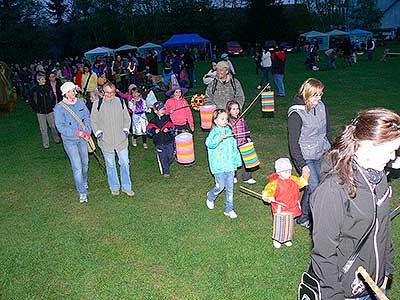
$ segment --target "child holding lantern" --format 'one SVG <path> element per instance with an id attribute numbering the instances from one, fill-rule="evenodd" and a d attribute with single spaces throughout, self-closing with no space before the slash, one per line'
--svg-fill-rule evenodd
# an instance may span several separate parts
<path id="1" fill-rule="evenodd" d="M 291 174 L 292 166 L 288 158 L 280 158 L 275 161 L 275 168 L 276 172 L 271 175 L 269 179 L 269 183 L 265 186 L 262 196 L 264 201 L 271 204 L 274 219 L 273 240 L 273 244 L 275 248 L 280 248 L 282 243 L 289 247 L 292 245 L 292 237 L 294 225 L 293 219 L 301 215 L 300 200 L 300 194 L 299 190 L 308 184 L 309 172 L 304 172 L 301 177 L 294 176 Z"/>
<path id="2" fill-rule="evenodd" d="M 250 133 L 246 120 L 244 118 L 240 118 L 240 106 L 238 102 L 233 100 L 227 103 L 227 110 L 229 118 L 229 122 L 232 128 L 235 137 L 237 142 L 237 146 L 239 147 L 247 143 L 251 142 Z M 252 176 L 252 169 L 247 169 L 245 165 L 243 165 L 244 170 L 242 176 L 243 181 L 249 184 L 255 184 L 256 180 Z M 237 172 L 235 172 L 234 183 L 237 183 Z"/>
<path id="3" fill-rule="evenodd" d="M 213 112 L 213 127 L 208 136 L 205 143 L 207 147 L 210 169 L 215 179 L 215 186 L 207 194 L 207 199 L 206 204 L 209 209 L 214 209 L 214 203 L 217 197 L 226 188 L 226 197 L 224 215 L 228 216 L 232 219 L 237 218 L 237 214 L 234 210 L 233 203 L 233 195 L 234 173 L 242 164 L 240 154 L 238 150 L 236 140 L 233 136 L 231 128 L 228 125 L 228 113 L 223 109 L 218 109 Z"/>

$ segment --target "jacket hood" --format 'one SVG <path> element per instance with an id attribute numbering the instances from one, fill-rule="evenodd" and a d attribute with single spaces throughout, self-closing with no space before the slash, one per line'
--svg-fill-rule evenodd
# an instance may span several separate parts
<path id="1" fill-rule="evenodd" d="M 274 173 L 270 175 L 269 180 L 270 182 L 278 179 L 279 177 L 280 176 L 276 173 Z"/>
<path id="2" fill-rule="evenodd" d="M 305 101 L 300 97 L 297 95 L 295 95 L 293 100 L 293 104 L 296 105 L 305 105 Z"/>

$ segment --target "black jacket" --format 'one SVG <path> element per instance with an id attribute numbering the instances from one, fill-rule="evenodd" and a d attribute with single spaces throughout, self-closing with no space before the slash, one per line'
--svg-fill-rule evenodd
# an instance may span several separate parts
<path id="1" fill-rule="evenodd" d="M 297 168 L 301 170 L 306 164 L 304 157 L 303 157 L 299 143 L 299 139 L 301 134 L 302 122 L 301 118 L 297 112 L 293 112 L 288 118 L 288 137 L 289 151 L 292 158 Z M 325 105 L 326 117 L 326 122 L 327 126 L 326 130 L 326 134 L 329 141 L 332 144 L 330 137 L 330 123 L 328 110 Z M 304 100 L 296 95 L 293 101 L 293 105 L 305 105 Z"/>
<path id="2" fill-rule="evenodd" d="M 51 89 L 48 85 L 43 85 L 41 86 L 37 85 L 31 90 L 30 104 L 34 112 L 38 114 L 47 114 L 53 112 L 54 107 L 56 103 L 54 95 Z"/>
<path id="3" fill-rule="evenodd" d="M 370 185 L 360 172 L 365 172 L 359 167 L 354 165 L 357 194 L 354 199 L 350 199 L 344 186 L 340 184 L 340 178 L 335 174 L 330 173 L 323 178 L 321 183 L 312 195 L 310 201 L 313 218 L 313 239 L 314 245 L 311 255 L 311 266 L 321 285 L 322 300 L 342 300 L 346 298 L 356 298 L 367 294 L 363 285 L 359 286 L 358 294 L 353 291 L 356 277 L 356 271 L 359 266 L 363 266 L 369 273 L 378 285 L 383 285 L 384 277 L 393 274 L 394 268 L 393 262 L 394 250 L 392 245 L 390 229 L 391 223 L 389 215 L 391 194 L 391 189 L 387 182 L 386 175 L 375 188 L 375 197 L 371 191 Z M 374 202 L 377 202 L 377 219 L 375 224 L 352 267 L 343 277 L 339 282 L 339 272 L 346 263 L 362 236 L 372 224 L 374 215 Z"/>
<path id="4" fill-rule="evenodd" d="M 171 120 L 169 115 L 164 115 L 160 117 L 156 115 L 149 123 L 147 126 L 147 132 L 149 136 L 153 138 L 154 143 L 156 146 L 161 145 L 165 145 L 173 142 L 174 140 L 174 136 L 173 132 L 174 128 L 174 125 Z M 156 134 L 156 129 L 161 130 L 157 133 Z M 164 129 L 168 129 L 168 132 L 164 132 Z"/>
<path id="5" fill-rule="evenodd" d="M 63 98 L 60 88 L 62 84 L 60 80 L 58 79 L 56 79 L 56 101 L 57 103 L 63 100 Z M 49 82 L 47 83 L 51 90 L 53 91 L 52 88 L 51 83 Z M 53 93 L 54 95 L 54 92 Z"/>

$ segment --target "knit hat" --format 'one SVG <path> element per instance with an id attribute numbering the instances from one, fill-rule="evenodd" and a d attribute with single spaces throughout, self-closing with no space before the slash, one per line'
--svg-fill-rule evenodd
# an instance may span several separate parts
<path id="1" fill-rule="evenodd" d="M 279 158 L 279 159 L 275 161 L 275 169 L 277 173 L 285 171 L 288 171 L 292 169 L 292 166 L 290 160 L 287 158 Z"/>
<path id="2" fill-rule="evenodd" d="M 77 88 L 77 86 L 73 83 L 68 81 L 61 85 L 60 89 L 63 96 L 70 91 Z"/>
<path id="3" fill-rule="evenodd" d="M 134 84 L 131 84 L 128 86 L 128 90 L 132 90 L 133 89 L 138 87 Z"/>
<path id="4" fill-rule="evenodd" d="M 229 66 L 227 62 L 223 61 L 219 61 L 216 66 L 217 69 L 221 69 L 224 68 L 229 69 Z"/>
<path id="5" fill-rule="evenodd" d="M 155 111 L 159 111 L 165 108 L 164 103 L 158 101 L 154 103 L 153 106 L 153 110 Z"/>

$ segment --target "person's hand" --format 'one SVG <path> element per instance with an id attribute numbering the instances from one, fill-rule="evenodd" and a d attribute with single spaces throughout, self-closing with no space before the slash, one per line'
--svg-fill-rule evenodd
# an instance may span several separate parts
<path id="1" fill-rule="evenodd" d="M 175 111 L 172 109 L 168 112 L 171 114 Z"/>
<path id="2" fill-rule="evenodd" d="M 308 176 L 309 178 L 310 174 L 310 169 L 306 164 L 302 169 L 302 175 Z"/>
<path id="3" fill-rule="evenodd" d="M 103 132 L 100 132 L 97 136 L 97 140 L 100 141 L 103 139 Z"/>
<path id="4" fill-rule="evenodd" d="M 191 132 L 194 132 L 195 128 L 194 130 L 194 127 L 192 127 L 190 128 Z"/>
<path id="5" fill-rule="evenodd" d="M 250 143 L 251 142 L 251 138 L 247 138 L 247 142 Z"/>
<path id="6" fill-rule="evenodd" d="M 166 133 L 169 131 L 168 127 L 167 129 L 166 127 L 163 131 Z"/>
<path id="7" fill-rule="evenodd" d="M 74 134 L 77 138 L 78 137 L 84 138 L 85 132 L 78 130 L 76 130 Z"/>
<path id="8" fill-rule="evenodd" d="M 224 134 L 220 134 L 220 137 L 222 140 L 227 138 L 228 137 Z"/>
<path id="9" fill-rule="evenodd" d="M 116 89 L 116 92 L 119 93 L 121 91 L 118 89 Z"/>
<path id="10" fill-rule="evenodd" d="M 89 132 L 84 132 L 84 137 L 83 138 L 87 141 L 89 141 L 91 136 L 91 133 Z"/>
<path id="11" fill-rule="evenodd" d="M 155 132 L 157 134 L 161 131 L 158 129 L 156 129 Z"/>
<path id="12" fill-rule="evenodd" d="M 126 138 L 129 136 L 129 131 L 123 130 L 123 132 Z"/>

